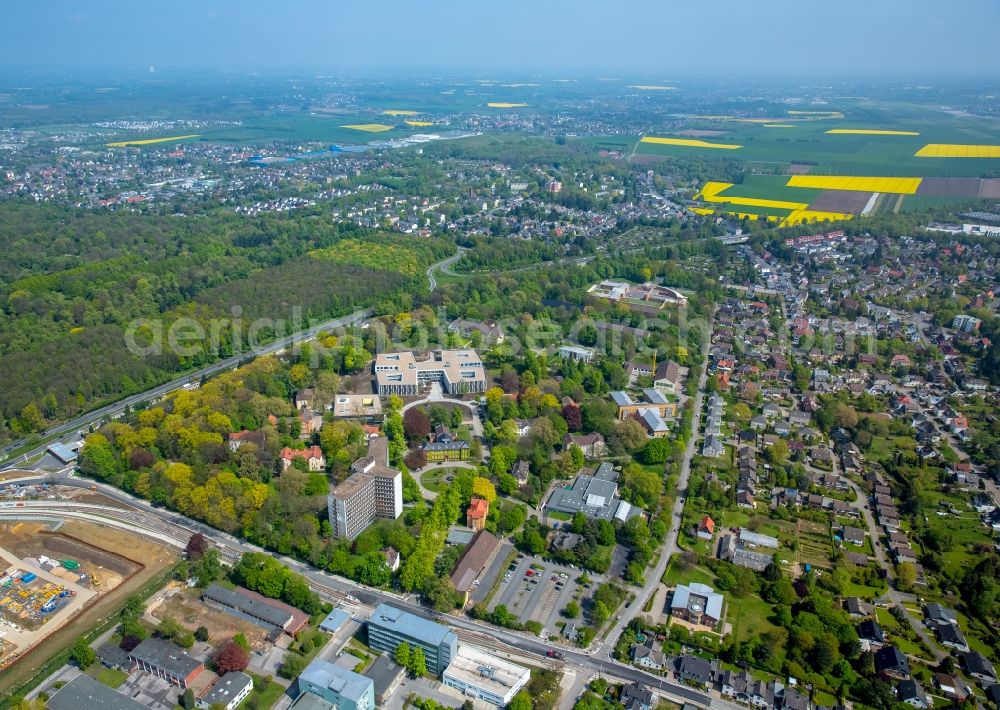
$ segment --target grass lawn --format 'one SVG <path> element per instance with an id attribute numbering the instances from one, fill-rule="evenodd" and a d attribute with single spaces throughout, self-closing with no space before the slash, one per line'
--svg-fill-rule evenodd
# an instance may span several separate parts
<path id="1" fill-rule="evenodd" d="M 768 619 L 772 612 L 772 606 L 755 595 L 740 598 L 730 593 L 727 597 L 728 607 L 725 620 L 731 625 L 735 642 L 757 638 L 762 634 L 774 629 L 775 627 Z"/>
<path id="2" fill-rule="evenodd" d="M 859 546 L 846 541 L 842 541 L 842 546 L 845 551 L 855 552 L 871 556 L 874 554 L 871 538 L 866 536 L 863 545 Z"/>
<path id="3" fill-rule="evenodd" d="M 849 582 L 843 586 L 843 597 L 854 596 L 866 599 L 873 599 L 881 595 L 886 591 L 886 587 L 873 587 Z"/>
<path id="4" fill-rule="evenodd" d="M 449 476 L 454 476 L 457 470 L 449 467 L 445 464 L 430 463 L 428 467 L 420 474 L 420 483 L 424 488 L 433 492 L 440 492 L 441 487 L 447 480 Z"/>
<path id="5" fill-rule="evenodd" d="M 816 705 L 821 705 L 827 707 L 832 707 L 838 704 L 838 701 L 836 697 L 828 693 L 819 690 L 815 690 L 813 696 L 813 700 Z"/>
<path id="6" fill-rule="evenodd" d="M 251 674 L 254 682 L 254 690 L 236 707 L 241 708 L 246 708 L 253 707 L 263 709 L 271 708 L 281 697 L 285 690 L 283 686 L 276 682 L 267 680 L 262 676 Z"/>
<path id="7" fill-rule="evenodd" d="M 672 560 L 663 578 L 663 582 L 672 588 L 678 584 L 702 583 L 712 586 L 715 582 L 715 577 L 710 571 L 702 567 L 697 566 L 686 569 L 682 569 Z"/>
<path id="8" fill-rule="evenodd" d="M 891 642 L 905 654 L 920 657 L 925 657 L 926 654 L 919 645 L 900 635 L 894 635 Z"/>
<path id="9" fill-rule="evenodd" d="M 898 631 L 901 628 L 898 622 L 888 609 L 882 608 L 881 607 L 876 609 L 876 620 L 883 629 L 885 631 L 890 633 Z"/>
<path id="10" fill-rule="evenodd" d="M 111 688 L 116 689 L 128 678 L 128 674 L 122 670 L 102 667 L 100 671 L 96 675 L 97 680 Z"/>

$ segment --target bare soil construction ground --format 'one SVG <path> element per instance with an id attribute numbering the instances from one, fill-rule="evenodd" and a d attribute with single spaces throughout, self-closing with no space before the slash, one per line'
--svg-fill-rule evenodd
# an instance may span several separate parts
<path id="1" fill-rule="evenodd" d="M 58 559 L 72 559 L 78 561 L 82 569 L 95 571 L 101 584 L 90 587 L 98 593 L 79 608 L 57 628 L 47 629 L 48 623 L 40 629 L 46 634 L 36 640 L 31 648 L 18 650 L 22 655 L 0 673 L 0 698 L 30 678 L 42 667 L 50 656 L 69 646 L 76 637 L 89 631 L 114 615 L 126 597 L 142 588 L 178 560 L 172 550 L 122 530 L 100 526 L 89 522 L 67 520 L 54 534 L 49 523 L 0 523 L 0 539 L 5 550 L 17 559 L 42 555 Z"/>
<path id="2" fill-rule="evenodd" d="M 193 633 L 200 626 L 205 626 L 209 632 L 209 641 L 215 644 L 241 633 L 245 635 L 252 648 L 265 643 L 267 634 L 263 628 L 252 623 L 211 607 L 199 598 L 200 592 L 175 582 L 162 591 L 148 608 L 148 612 L 158 621 L 169 616 Z"/>

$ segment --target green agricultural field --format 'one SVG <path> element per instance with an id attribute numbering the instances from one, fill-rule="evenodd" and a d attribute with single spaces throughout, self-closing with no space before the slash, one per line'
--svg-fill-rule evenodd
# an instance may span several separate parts
<path id="1" fill-rule="evenodd" d="M 639 142 L 638 137 L 631 139 L 636 156 L 657 157 L 721 158 L 746 162 L 749 169 L 745 181 L 725 191 L 726 197 L 743 197 L 811 203 L 822 191 L 788 188 L 786 175 L 752 174 L 750 170 L 783 173 L 793 164 L 805 165 L 810 175 L 831 175 L 903 177 L 984 177 L 998 174 L 1000 159 L 916 158 L 915 154 L 928 143 L 1000 144 L 1000 121 L 991 118 L 951 115 L 936 107 L 901 102 L 854 99 L 823 106 L 821 110 L 840 111 L 844 117 L 807 120 L 808 114 L 795 114 L 784 106 L 718 108 L 700 117 L 690 116 L 688 125 L 651 126 L 646 135 L 668 137 L 696 137 L 688 131 L 719 131 L 718 135 L 697 135 L 706 142 L 743 146 L 732 150 L 701 146 L 682 146 Z M 879 201 L 876 211 L 919 210 L 937 207 L 975 206 L 976 200 L 966 197 L 941 197 L 920 194 L 906 196 L 898 205 L 893 195 Z M 739 206 L 726 207 L 706 202 L 705 208 L 783 218 L 789 212 L 773 207 Z M 848 133 L 835 134 L 826 132 L 833 129 L 915 132 L 919 135 Z M 723 119 L 727 115 L 752 118 L 754 122 Z M 617 137 L 605 139 L 619 144 L 627 141 Z M 770 127 L 759 119 L 773 119 Z M 591 139 L 591 145 L 600 145 L 600 139 Z"/>
<path id="2" fill-rule="evenodd" d="M 201 134 L 199 141 L 214 143 L 263 143 L 277 141 L 304 142 L 317 141 L 329 143 L 364 144 L 374 140 L 387 140 L 426 130 L 409 126 L 403 122 L 406 117 L 381 115 L 375 113 L 363 115 L 352 114 L 344 115 L 302 115 L 266 117 L 244 121 L 242 125 L 206 131 Z M 376 123 L 394 126 L 391 131 L 373 132 L 343 128 L 347 125 L 361 125 Z"/>

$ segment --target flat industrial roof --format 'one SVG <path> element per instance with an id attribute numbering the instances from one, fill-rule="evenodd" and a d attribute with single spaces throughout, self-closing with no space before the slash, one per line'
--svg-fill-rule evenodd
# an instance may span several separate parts
<path id="1" fill-rule="evenodd" d="M 352 615 L 342 609 L 335 608 L 326 616 L 319 626 L 321 630 L 333 633 L 337 631 L 347 620 L 351 618 Z"/>
<path id="2" fill-rule="evenodd" d="M 252 685 L 253 681 L 251 677 L 245 673 L 237 671 L 231 671 L 222 676 L 202 699 L 206 703 L 210 706 L 215 703 L 219 703 L 226 705 L 235 697 L 249 685 Z"/>
<path id="3" fill-rule="evenodd" d="M 480 650 L 472 646 L 460 644 L 457 653 L 445 671 L 444 676 L 455 678 L 466 684 L 481 688 L 501 697 L 505 696 L 511 689 L 524 684 L 531 677 L 529 669 Z"/>
<path id="4" fill-rule="evenodd" d="M 378 606 L 368 618 L 368 623 L 408 636 L 418 638 L 425 641 L 432 646 L 439 645 L 450 637 L 454 635 L 448 627 L 389 605 L 383 603 Z"/>
<path id="5" fill-rule="evenodd" d="M 201 662 L 190 656 L 182 649 L 173 643 L 159 638 L 149 638 L 144 640 L 129 653 L 131 657 L 138 659 L 178 677 L 185 678 L 202 666 Z"/>
<path id="6" fill-rule="evenodd" d="M 320 659 L 316 659 L 311 662 L 301 674 L 300 679 L 311 683 L 317 687 L 330 689 L 342 697 L 356 702 L 365 696 L 369 687 L 373 687 L 372 679 Z"/>
<path id="7" fill-rule="evenodd" d="M 129 697 L 116 691 L 85 674 L 81 674 L 56 691 L 45 704 L 49 710 L 88 710 L 92 708 L 100 710 L 147 710 L 146 706 L 133 700 Z"/>
<path id="8" fill-rule="evenodd" d="M 402 384 L 414 386 L 418 383 L 419 377 L 418 373 L 425 372 L 442 373 L 450 383 L 473 380 L 481 381 L 486 379 L 485 372 L 479 355 L 469 348 L 458 350 L 436 350 L 431 352 L 428 357 L 418 360 L 412 351 L 407 351 L 377 354 L 374 367 L 376 380 L 380 384 Z"/>
<path id="9" fill-rule="evenodd" d="M 204 597 L 245 612 L 284 629 L 293 620 L 293 615 L 287 611 L 276 606 L 262 602 L 246 594 L 241 589 L 229 590 L 213 582 L 204 592 Z"/>

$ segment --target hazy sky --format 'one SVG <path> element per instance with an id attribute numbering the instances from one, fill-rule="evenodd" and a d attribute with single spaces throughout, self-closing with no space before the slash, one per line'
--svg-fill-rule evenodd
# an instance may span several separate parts
<path id="1" fill-rule="evenodd" d="M 523 73 L 643 74 L 669 77 L 707 74 L 861 76 L 996 76 L 1000 70 L 995 38 L 1000 27 L 1000 0 L 511 0 L 0 0 L 0 68 L 70 68 L 130 71 L 218 70 L 347 72 L 373 70 L 513 71 Z"/>

